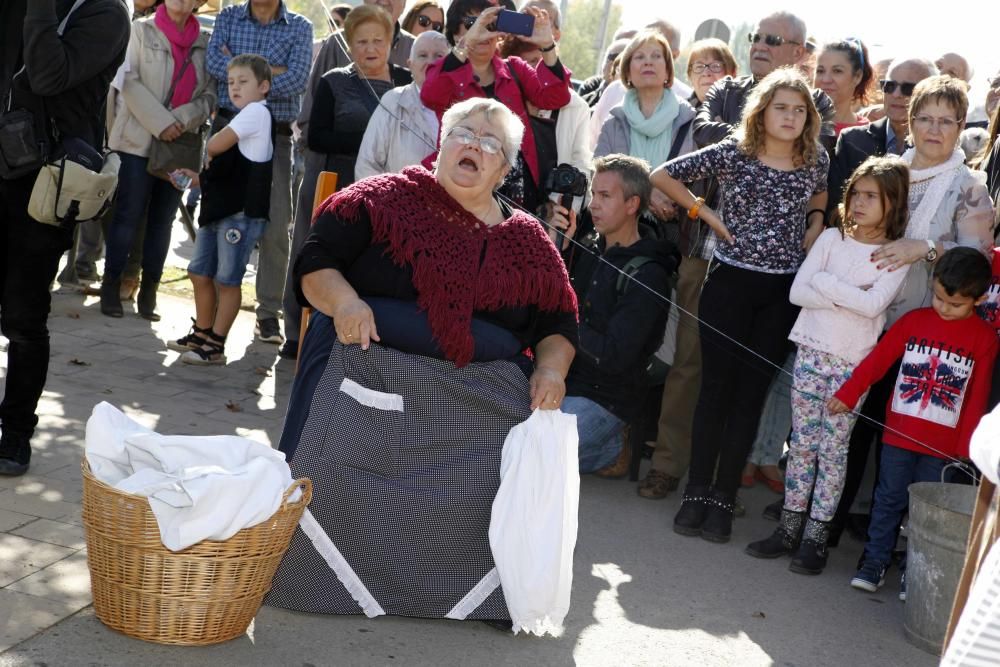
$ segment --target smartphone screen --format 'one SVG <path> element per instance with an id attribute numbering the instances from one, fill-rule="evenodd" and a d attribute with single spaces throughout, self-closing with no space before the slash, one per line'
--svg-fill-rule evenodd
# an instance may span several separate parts
<path id="1" fill-rule="evenodd" d="M 512 34 L 525 36 L 529 36 L 533 33 L 534 25 L 534 19 L 533 15 L 504 10 L 499 13 L 496 23 L 496 31 Z"/>

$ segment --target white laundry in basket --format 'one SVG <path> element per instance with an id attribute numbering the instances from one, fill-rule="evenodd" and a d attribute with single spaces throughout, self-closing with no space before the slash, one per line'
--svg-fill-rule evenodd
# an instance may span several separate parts
<path id="1" fill-rule="evenodd" d="M 178 551 L 203 540 L 225 540 L 244 528 L 256 525 L 270 518 L 280 507 L 283 494 L 292 484 L 291 474 L 283 454 L 261 443 L 237 436 L 176 436 L 160 435 L 142 426 L 105 401 L 94 407 L 86 428 L 86 456 L 92 472 L 97 479 L 123 492 L 147 496 L 159 526 L 162 543 L 170 550 Z M 290 500 L 297 500 L 302 491 L 296 490 Z"/>

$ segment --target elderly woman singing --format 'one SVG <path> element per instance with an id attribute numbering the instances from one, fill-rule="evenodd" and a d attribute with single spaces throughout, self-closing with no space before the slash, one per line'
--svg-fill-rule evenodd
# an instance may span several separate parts
<path id="1" fill-rule="evenodd" d="M 533 409 L 559 408 L 576 340 L 576 301 L 564 267 L 545 231 L 532 217 L 511 210 L 495 196 L 521 145 L 523 127 L 518 117 L 500 102 L 479 97 L 455 105 L 443 115 L 439 158 L 433 173 L 418 166 L 360 181 L 325 201 L 294 268 L 299 297 L 317 311 L 307 333 L 280 447 L 290 458 L 294 475 L 312 477 L 317 491 L 310 509 L 316 522 L 298 532 L 274 582 L 269 603 L 296 610 L 348 614 L 357 613 L 500 620 L 509 618 L 502 590 L 483 579 L 494 567 L 487 536 L 492 501 L 498 489 L 501 448 L 510 429 L 527 419 Z"/>

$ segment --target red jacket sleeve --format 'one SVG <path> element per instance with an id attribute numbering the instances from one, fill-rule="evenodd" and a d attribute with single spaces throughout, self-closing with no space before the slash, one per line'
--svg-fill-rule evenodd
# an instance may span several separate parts
<path id="1" fill-rule="evenodd" d="M 429 66 L 426 72 L 425 82 L 420 91 L 421 99 L 425 106 L 434 111 L 440 118 L 447 109 L 458 100 L 480 95 L 471 91 L 475 84 L 472 66 L 467 62 L 462 67 L 449 71 L 444 71 L 445 56 Z"/>
<path id="2" fill-rule="evenodd" d="M 570 98 L 571 73 L 565 66 L 561 66 L 563 77 L 559 77 L 543 62 L 539 62 L 537 69 L 533 68 L 520 58 L 511 56 L 507 61 L 512 69 L 516 72 L 525 98 L 539 108 L 549 110 L 558 110 L 570 103 Z"/>
<path id="3" fill-rule="evenodd" d="M 835 394 L 836 398 L 852 409 L 856 409 L 860 396 L 885 375 L 892 365 L 902 357 L 911 315 L 907 314 L 888 330 L 872 351 L 868 355 L 855 369 L 850 377 Z"/>
<path id="4" fill-rule="evenodd" d="M 958 457 L 969 457 L 969 445 L 973 432 L 984 414 L 988 411 L 988 402 L 991 389 L 993 370 L 998 352 L 998 340 L 994 332 L 989 330 L 984 352 L 977 355 L 976 365 L 966 401 L 962 409 L 962 431 L 959 438 Z"/>

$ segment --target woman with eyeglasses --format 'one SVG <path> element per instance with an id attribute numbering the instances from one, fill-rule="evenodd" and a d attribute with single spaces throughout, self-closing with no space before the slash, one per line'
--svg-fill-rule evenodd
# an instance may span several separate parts
<path id="1" fill-rule="evenodd" d="M 945 251 L 960 245 L 976 248 L 986 254 L 992 249 L 992 203 L 982 177 L 972 172 L 965 164 L 965 156 L 958 145 L 968 109 L 968 100 L 965 83 L 948 76 L 935 76 L 923 80 L 914 87 L 908 110 L 909 130 L 914 146 L 901 156 L 910 165 L 910 218 L 905 238 L 886 244 L 873 254 L 873 261 L 891 269 L 909 272 L 903 288 L 888 310 L 887 328 L 904 314 L 916 308 L 929 306 L 932 295 L 929 280 L 934 263 Z"/>
<path id="2" fill-rule="evenodd" d="M 544 176 L 541 172 L 534 134 L 525 102 L 529 102 L 540 110 L 559 110 L 570 102 L 570 72 L 561 63 L 551 20 L 547 12 L 535 7 L 528 7 L 523 11 L 535 20 L 531 36 L 517 36 L 521 41 L 538 46 L 543 58 L 537 67 L 532 67 L 518 57 L 502 58 L 497 54 L 497 46 L 504 33 L 498 32 L 495 25 L 501 9 L 488 0 L 456 0 L 448 6 L 445 35 L 453 46 L 449 55 L 430 67 L 421 94 L 422 101 L 440 116 L 455 103 L 473 97 L 488 97 L 504 103 L 520 118 L 525 128 L 523 142 L 513 160 L 513 166 L 500 192 L 518 205 L 533 212 L 544 199 L 542 190 Z"/>
<path id="3" fill-rule="evenodd" d="M 420 0 L 411 7 L 403 17 L 401 21 L 402 29 L 417 37 L 423 32 L 432 31 L 443 33 L 444 29 L 444 11 L 440 3 L 435 0 Z"/>
<path id="4" fill-rule="evenodd" d="M 868 124 L 868 120 L 857 113 L 855 109 L 868 103 L 869 96 L 874 86 L 875 78 L 867 47 L 860 40 L 849 38 L 844 40 L 824 44 L 818 56 L 814 85 L 825 93 L 834 103 L 835 114 L 833 118 L 834 130 L 837 137 L 844 128 Z"/>
<path id="5" fill-rule="evenodd" d="M 496 192 L 513 166 L 522 142 L 523 124 L 505 104 L 476 96 L 452 106 L 442 117 L 440 149 L 433 172 L 417 166 L 359 181 L 324 202 L 294 268 L 294 288 L 301 303 L 313 307 L 279 447 L 289 459 L 293 474 L 313 479 L 315 495 L 310 509 L 319 528 L 343 557 L 331 570 L 303 531 L 298 531 L 274 580 L 267 603 L 295 610 L 342 614 L 361 614 L 359 591 L 366 587 L 366 611 L 378 607 L 389 615 L 502 620 L 510 618 L 502 592 L 483 577 L 494 568 L 488 536 L 492 503 L 499 487 L 501 452 L 509 431 L 537 410 L 558 410 L 565 394 L 565 381 L 577 340 L 576 299 L 558 252 L 536 219 L 507 205 Z M 459 604 L 475 588 L 482 594 L 461 612 Z"/>
<path id="6" fill-rule="evenodd" d="M 409 84 L 412 80 L 410 73 L 388 62 L 388 58 L 393 32 L 393 23 L 389 14 L 376 5 L 361 5 L 351 10 L 345 22 L 344 32 L 353 63 L 346 67 L 334 69 L 324 74 L 316 89 L 307 131 L 307 143 L 310 150 L 325 156 L 323 169 L 338 173 L 338 187 L 344 187 L 354 182 L 356 160 L 368 124 L 382 96 L 394 87 Z M 307 173 L 305 178 L 314 180 L 316 175 Z"/>

